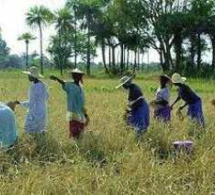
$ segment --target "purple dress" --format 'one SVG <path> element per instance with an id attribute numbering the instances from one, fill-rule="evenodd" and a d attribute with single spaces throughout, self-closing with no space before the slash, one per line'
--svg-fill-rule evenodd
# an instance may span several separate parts
<path id="1" fill-rule="evenodd" d="M 183 84 L 179 89 L 179 97 L 183 99 L 188 105 L 188 110 L 187 115 L 194 121 L 199 125 L 203 127 L 204 127 L 205 123 L 204 117 L 202 109 L 202 103 L 201 98 L 194 93 L 188 86 Z"/>
<path id="2" fill-rule="evenodd" d="M 150 114 L 149 107 L 143 96 L 141 89 L 135 84 L 132 83 L 129 87 L 129 95 L 128 99 L 129 103 L 130 111 L 127 116 L 127 123 L 133 127 L 136 131 L 138 134 L 148 130 L 149 125 L 150 121 Z"/>
<path id="3" fill-rule="evenodd" d="M 156 105 L 154 112 L 154 118 L 159 120 L 165 123 L 169 122 L 171 119 L 171 110 L 169 104 L 165 105 L 166 106 L 162 105 Z M 156 93 L 156 101 L 164 101 L 169 102 L 170 95 L 169 90 L 168 88 L 158 88 L 157 92 Z"/>

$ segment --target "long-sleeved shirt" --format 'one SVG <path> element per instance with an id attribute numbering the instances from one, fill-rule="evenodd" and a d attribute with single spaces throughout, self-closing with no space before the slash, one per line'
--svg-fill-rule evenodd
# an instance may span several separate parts
<path id="1" fill-rule="evenodd" d="M 46 131 L 47 115 L 47 109 L 46 102 L 48 98 L 48 92 L 46 86 L 43 82 L 39 82 L 37 83 L 32 83 L 32 84 L 29 90 L 29 100 L 21 103 L 22 106 L 27 108 L 28 109 L 28 113 L 26 118 L 25 127 L 26 132 L 31 133 L 43 132 Z"/>
<path id="2" fill-rule="evenodd" d="M 185 101 L 185 102 L 189 104 L 193 104 L 201 100 L 201 98 L 194 92 L 190 89 L 190 87 L 184 84 L 183 85 L 179 87 L 178 98 L 180 98 Z"/>
<path id="3" fill-rule="evenodd" d="M 2 103 L 0 103 L 0 147 L 8 147 L 14 144 L 17 139 L 17 128 L 15 120 L 14 112 L 6 105 Z"/>
<path id="4" fill-rule="evenodd" d="M 77 120 L 77 121 L 85 123 L 85 117 L 84 113 L 85 101 L 84 91 L 82 87 L 80 86 L 79 86 L 73 82 L 66 82 L 63 86 L 63 90 L 66 92 L 67 96 L 67 100 L 68 120 Z"/>

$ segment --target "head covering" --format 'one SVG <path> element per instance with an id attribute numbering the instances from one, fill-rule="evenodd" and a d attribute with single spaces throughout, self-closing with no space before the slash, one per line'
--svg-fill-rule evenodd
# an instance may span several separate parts
<path id="1" fill-rule="evenodd" d="M 77 68 L 76 68 L 71 71 L 69 71 L 69 73 L 76 74 L 82 74 L 83 75 L 85 73 Z"/>
<path id="2" fill-rule="evenodd" d="M 121 78 L 120 81 L 120 83 L 117 87 L 116 85 L 116 89 L 118 89 L 123 86 L 123 85 L 128 83 L 131 82 L 132 78 L 133 77 L 125 76 Z"/>
<path id="3" fill-rule="evenodd" d="M 44 77 L 39 73 L 39 69 L 37 67 L 33 66 L 31 67 L 30 67 L 29 71 L 23 71 L 22 73 L 26 74 L 37 79 L 42 78 Z"/>
<path id="4" fill-rule="evenodd" d="M 169 82 L 171 82 L 171 78 L 167 75 L 163 74 L 165 75 L 160 75 L 160 79 L 166 83 Z"/>
<path id="5" fill-rule="evenodd" d="M 171 79 L 173 84 L 181 84 L 185 82 L 187 80 L 186 77 L 181 77 L 181 75 L 177 73 L 175 73 L 173 74 Z"/>

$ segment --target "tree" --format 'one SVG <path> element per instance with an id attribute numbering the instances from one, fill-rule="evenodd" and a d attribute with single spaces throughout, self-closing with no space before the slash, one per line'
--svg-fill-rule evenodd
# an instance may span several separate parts
<path id="1" fill-rule="evenodd" d="M 58 57 L 59 57 L 58 61 L 61 72 L 61 76 L 63 73 L 63 68 L 65 67 L 69 57 L 71 56 L 71 49 L 72 49 L 70 41 L 69 36 L 71 37 L 71 30 L 72 32 L 74 28 L 73 25 L 73 17 L 70 12 L 70 10 L 68 7 L 64 7 L 56 12 L 55 14 L 54 21 L 56 25 L 55 26 L 58 32 L 58 37 L 57 39 L 55 38 L 54 42 L 57 40 L 58 40 L 58 45 L 59 53 Z"/>
<path id="2" fill-rule="evenodd" d="M 5 63 L 7 60 L 9 56 L 10 50 L 7 45 L 6 43 L 2 38 L 1 33 L 0 35 L 0 65 L 1 67 L 5 67 Z"/>
<path id="3" fill-rule="evenodd" d="M 31 8 L 27 14 L 26 21 L 28 25 L 34 28 L 35 27 L 39 28 L 40 46 L 40 58 L 41 74 L 45 73 L 44 72 L 43 63 L 43 32 L 42 30 L 43 26 L 47 26 L 53 19 L 53 15 L 49 9 L 43 6 L 35 6 Z"/>
<path id="4" fill-rule="evenodd" d="M 29 43 L 32 41 L 36 39 L 37 38 L 30 33 L 28 32 L 23 34 L 17 39 L 20 41 L 24 41 L 26 45 L 26 57 L 25 55 L 26 61 L 26 70 L 28 69 L 29 65 Z"/>
<path id="5" fill-rule="evenodd" d="M 103 4 L 104 3 L 100 0 L 83 0 L 79 2 L 79 7 L 78 5 L 76 15 L 79 20 L 80 20 L 81 24 L 81 29 L 87 31 L 87 74 L 90 75 L 91 73 L 90 67 L 91 65 L 91 36 L 95 23 L 96 18 L 100 16 L 101 14 L 101 10 L 100 10 Z"/>

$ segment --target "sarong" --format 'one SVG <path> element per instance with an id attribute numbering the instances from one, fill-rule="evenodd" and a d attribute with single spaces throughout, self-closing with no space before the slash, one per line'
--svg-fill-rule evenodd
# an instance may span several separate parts
<path id="1" fill-rule="evenodd" d="M 144 101 L 143 101 L 139 107 L 134 110 L 131 110 L 130 114 L 128 116 L 128 124 L 135 128 L 135 130 L 138 132 L 136 133 L 140 133 L 144 131 L 147 131 L 148 125 L 149 127 L 150 119 L 150 113 L 148 104 Z"/>
<path id="2" fill-rule="evenodd" d="M 161 108 L 155 109 L 154 114 L 154 118 L 159 120 L 165 123 L 169 122 L 171 119 L 171 108 L 168 106 L 166 106 Z"/>
<path id="3" fill-rule="evenodd" d="M 194 121 L 199 125 L 203 127 L 204 127 L 205 123 L 205 122 L 202 109 L 202 104 L 201 100 L 193 104 L 188 105 L 188 110 L 187 115 Z"/>
<path id="4" fill-rule="evenodd" d="M 75 120 L 71 120 L 69 123 L 69 131 L 70 129 L 69 134 L 69 138 L 73 138 L 72 137 L 76 139 L 78 139 L 83 131 L 84 131 L 85 124 Z"/>

